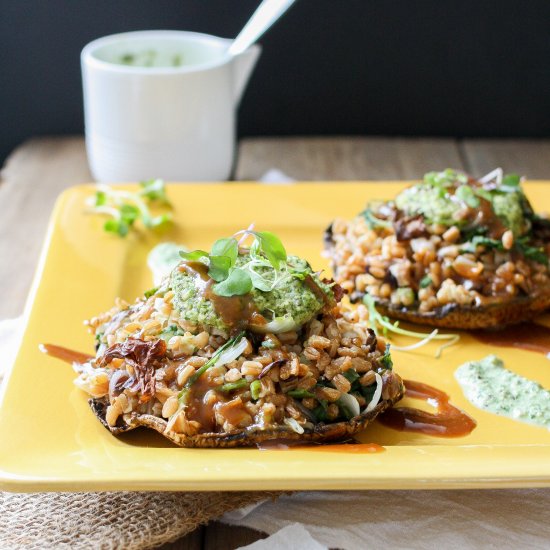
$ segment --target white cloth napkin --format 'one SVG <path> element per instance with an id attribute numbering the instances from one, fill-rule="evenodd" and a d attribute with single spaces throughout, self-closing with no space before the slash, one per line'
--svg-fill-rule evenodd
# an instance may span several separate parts
<path id="1" fill-rule="evenodd" d="M 263 174 L 259 180 L 262 184 L 293 184 L 296 180 L 292 178 L 283 172 L 275 168 L 272 168 Z"/>
<path id="2" fill-rule="evenodd" d="M 240 548 L 240 550 L 322 550 L 326 550 L 326 547 L 313 539 L 307 530 L 299 524 L 295 523 L 283 528 L 276 533 L 266 539 L 259 540 L 249 545 Z"/>
<path id="3" fill-rule="evenodd" d="M 438 550 L 442 548 L 482 548 L 515 549 L 520 548 L 550 549 L 550 489 L 531 489 L 517 490 L 497 489 L 492 490 L 404 491 L 378 491 L 304 492 L 282 497 L 275 501 L 268 501 L 226 514 L 220 520 L 227 524 L 244 526 L 275 534 L 262 541 L 263 546 L 249 546 L 260 549 L 299 548 L 303 550 L 317 550 L 321 548 L 340 548 L 346 550 L 362 548 L 376 548 Z M 311 536 L 306 538 L 303 529 Z"/>
<path id="4" fill-rule="evenodd" d="M 21 341 L 23 325 L 22 317 L 12 319 L 8 319 L 0 321 L 0 383 L 4 376 L 11 367 L 15 359 Z"/>

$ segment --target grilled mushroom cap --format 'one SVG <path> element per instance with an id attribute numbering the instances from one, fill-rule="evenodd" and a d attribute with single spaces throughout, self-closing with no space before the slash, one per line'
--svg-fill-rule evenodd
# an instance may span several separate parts
<path id="1" fill-rule="evenodd" d="M 377 310 L 382 314 L 391 318 L 434 327 L 464 330 L 489 329 L 497 329 L 531 320 L 538 315 L 550 308 L 550 287 L 540 289 L 536 295 L 516 297 L 510 300 L 499 302 L 495 300 L 490 305 L 478 306 L 462 306 L 451 303 L 428 312 L 420 312 L 416 307 L 395 306 L 388 300 L 373 297 L 376 303 Z M 325 230 L 324 237 L 325 250 L 330 253 L 334 244 L 332 224 Z M 365 293 L 355 291 L 350 294 L 351 303 L 360 303 Z M 333 273 L 337 272 L 338 268 L 333 262 L 332 267 Z"/>
<path id="2" fill-rule="evenodd" d="M 532 297 L 528 296 L 515 298 L 514 300 L 483 306 L 460 306 L 456 304 L 448 304 L 429 312 L 420 312 L 413 307 L 394 306 L 387 300 L 376 299 L 376 308 L 380 313 L 389 317 L 421 325 L 425 325 L 442 328 L 466 330 L 485 329 L 499 329 L 511 325 L 531 320 L 539 314 L 550 308 L 550 288 L 545 293 Z"/>
<path id="3" fill-rule="evenodd" d="M 124 417 L 120 417 L 116 427 L 109 426 L 105 418 L 108 403 L 108 399 L 90 399 L 89 403 L 94 413 L 105 427 L 116 436 L 139 427 L 144 427 L 153 429 L 177 445 L 183 447 L 208 448 L 224 448 L 252 446 L 265 441 L 281 439 L 305 442 L 326 442 L 340 440 L 354 435 L 366 428 L 378 415 L 398 402 L 404 395 L 404 387 L 402 379 L 393 371 L 390 376 L 384 378 L 383 395 L 387 395 L 386 399 L 380 401 L 374 409 L 367 413 L 363 413 L 347 421 L 317 424 L 311 429 L 304 428 L 304 433 L 300 435 L 286 426 L 280 426 L 269 429 L 262 429 L 253 426 L 245 429 L 230 433 L 205 433 L 189 436 L 171 431 L 166 431 L 167 424 L 166 420 L 153 415 L 132 413 Z"/>

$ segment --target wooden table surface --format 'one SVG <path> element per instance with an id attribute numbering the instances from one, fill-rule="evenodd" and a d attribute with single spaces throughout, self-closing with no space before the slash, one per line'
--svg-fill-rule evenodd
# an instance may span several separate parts
<path id="1" fill-rule="evenodd" d="M 506 171 L 522 174 L 531 179 L 550 179 L 550 140 L 469 140 L 410 138 L 304 138 L 249 138 L 241 141 L 235 171 L 235 180 L 256 180 L 269 169 L 275 167 L 298 180 L 365 180 L 418 179 L 427 171 L 449 167 L 462 169 L 475 175 L 483 175 L 499 165 Z M 83 138 L 77 137 L 45 137 L 29 140 L 14 151 L 7 160 L 1 173 L 0 188 L 0 288 L 4 289 L 0 307 L 0 319 L 19 315 L 22 311 L 45 234 L 48 219 L 56 196 L 67 186 L 93 181 L 87 165 Z M 232 527 L 214 522 L 163 548 L 192 550 L 224 548 L 228 550 L 251 543 L 264 535 L 249 529 Z"/>

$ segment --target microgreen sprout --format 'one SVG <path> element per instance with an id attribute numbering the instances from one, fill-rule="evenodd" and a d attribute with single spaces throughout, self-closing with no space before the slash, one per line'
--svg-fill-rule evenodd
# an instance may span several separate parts
<path id="1" fill-rule="evenodd" d="M 146 229 L 158 229 L 163 228 L 170 224 L 172 220 L 171 214 L 167 212 L 154 216 L 149 207 L 153 202 L 170 208 L 163 180 L 154 179 L 141 182 L 139 191 L 133 192 L 120 189 L 116 189 L 104 184 L 98 184 L 95 195 L 86 200 L 91 212 L 109 216 L 104 225 L 105 231 L 117 234 L 122 237 L 126 236 L 139 219 L 142 223 Z"/>
<path id="2" fill-rule="evenodd" d="M 437 328 L 430 333 L 422 333 L 401 328 L 398 321 L 391 322 L 389 318 L 381 314 L 377 311 L 375 301 L 370 295 L 366 294 L 363 298 L 363 302 L 367 307 L 369 314 L 369 324 L 378 337 L 380 329 L 385 337 L 389 332 L 414 338 L 421 339 L 417 343 L 407 346 L 400 346 L 392 345 L 392 349 L 402 351 L 409 351 L 420 347 L 433 340 L 449 340 L 445 344 L 441 345 L 436 352 L 435 357 L 439 358 L 443 350 L 451 345 L 455 344 L 461 337 L 457 334 L 440 334 Z"/>
<path id="3" fill-rule="evenodd" d="M 247 294 L 254 288 L 263 291 L 268 292 L 281 285 L 291 277 L 302 279 L 312 272 L 310 266 L 305 262 L 301 265 L 288 258 L 285 248 L 279 238 L 274 233 L 255 231 L 252 226 L 247 229 L 238 232 L 231 237 L 217 240 L 213 245 L 209 253 L 202 250 L 197 250 L 189 252 L 180 252 L 180 257 L 189 262 L 201 262 L 208 266 L 208 274 L 215 282 L 213 289 L 215 294 L 226 297 L 237 296 Z M 237 262 L 239 255 L 239 249 L 245 245 L 247 241 L 251 241 L 245 260 Z"/>

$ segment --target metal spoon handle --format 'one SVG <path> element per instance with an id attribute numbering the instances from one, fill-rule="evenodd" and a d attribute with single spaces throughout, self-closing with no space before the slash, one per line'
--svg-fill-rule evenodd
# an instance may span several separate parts
<path id="1" fill-rule="evenodd" d="M 228 50 L 229 55 L 237 55 L 241 53 L 257 40 L 285 11 L 293 4 L 295 0 L 263 0 L 231 45 Z"/>

